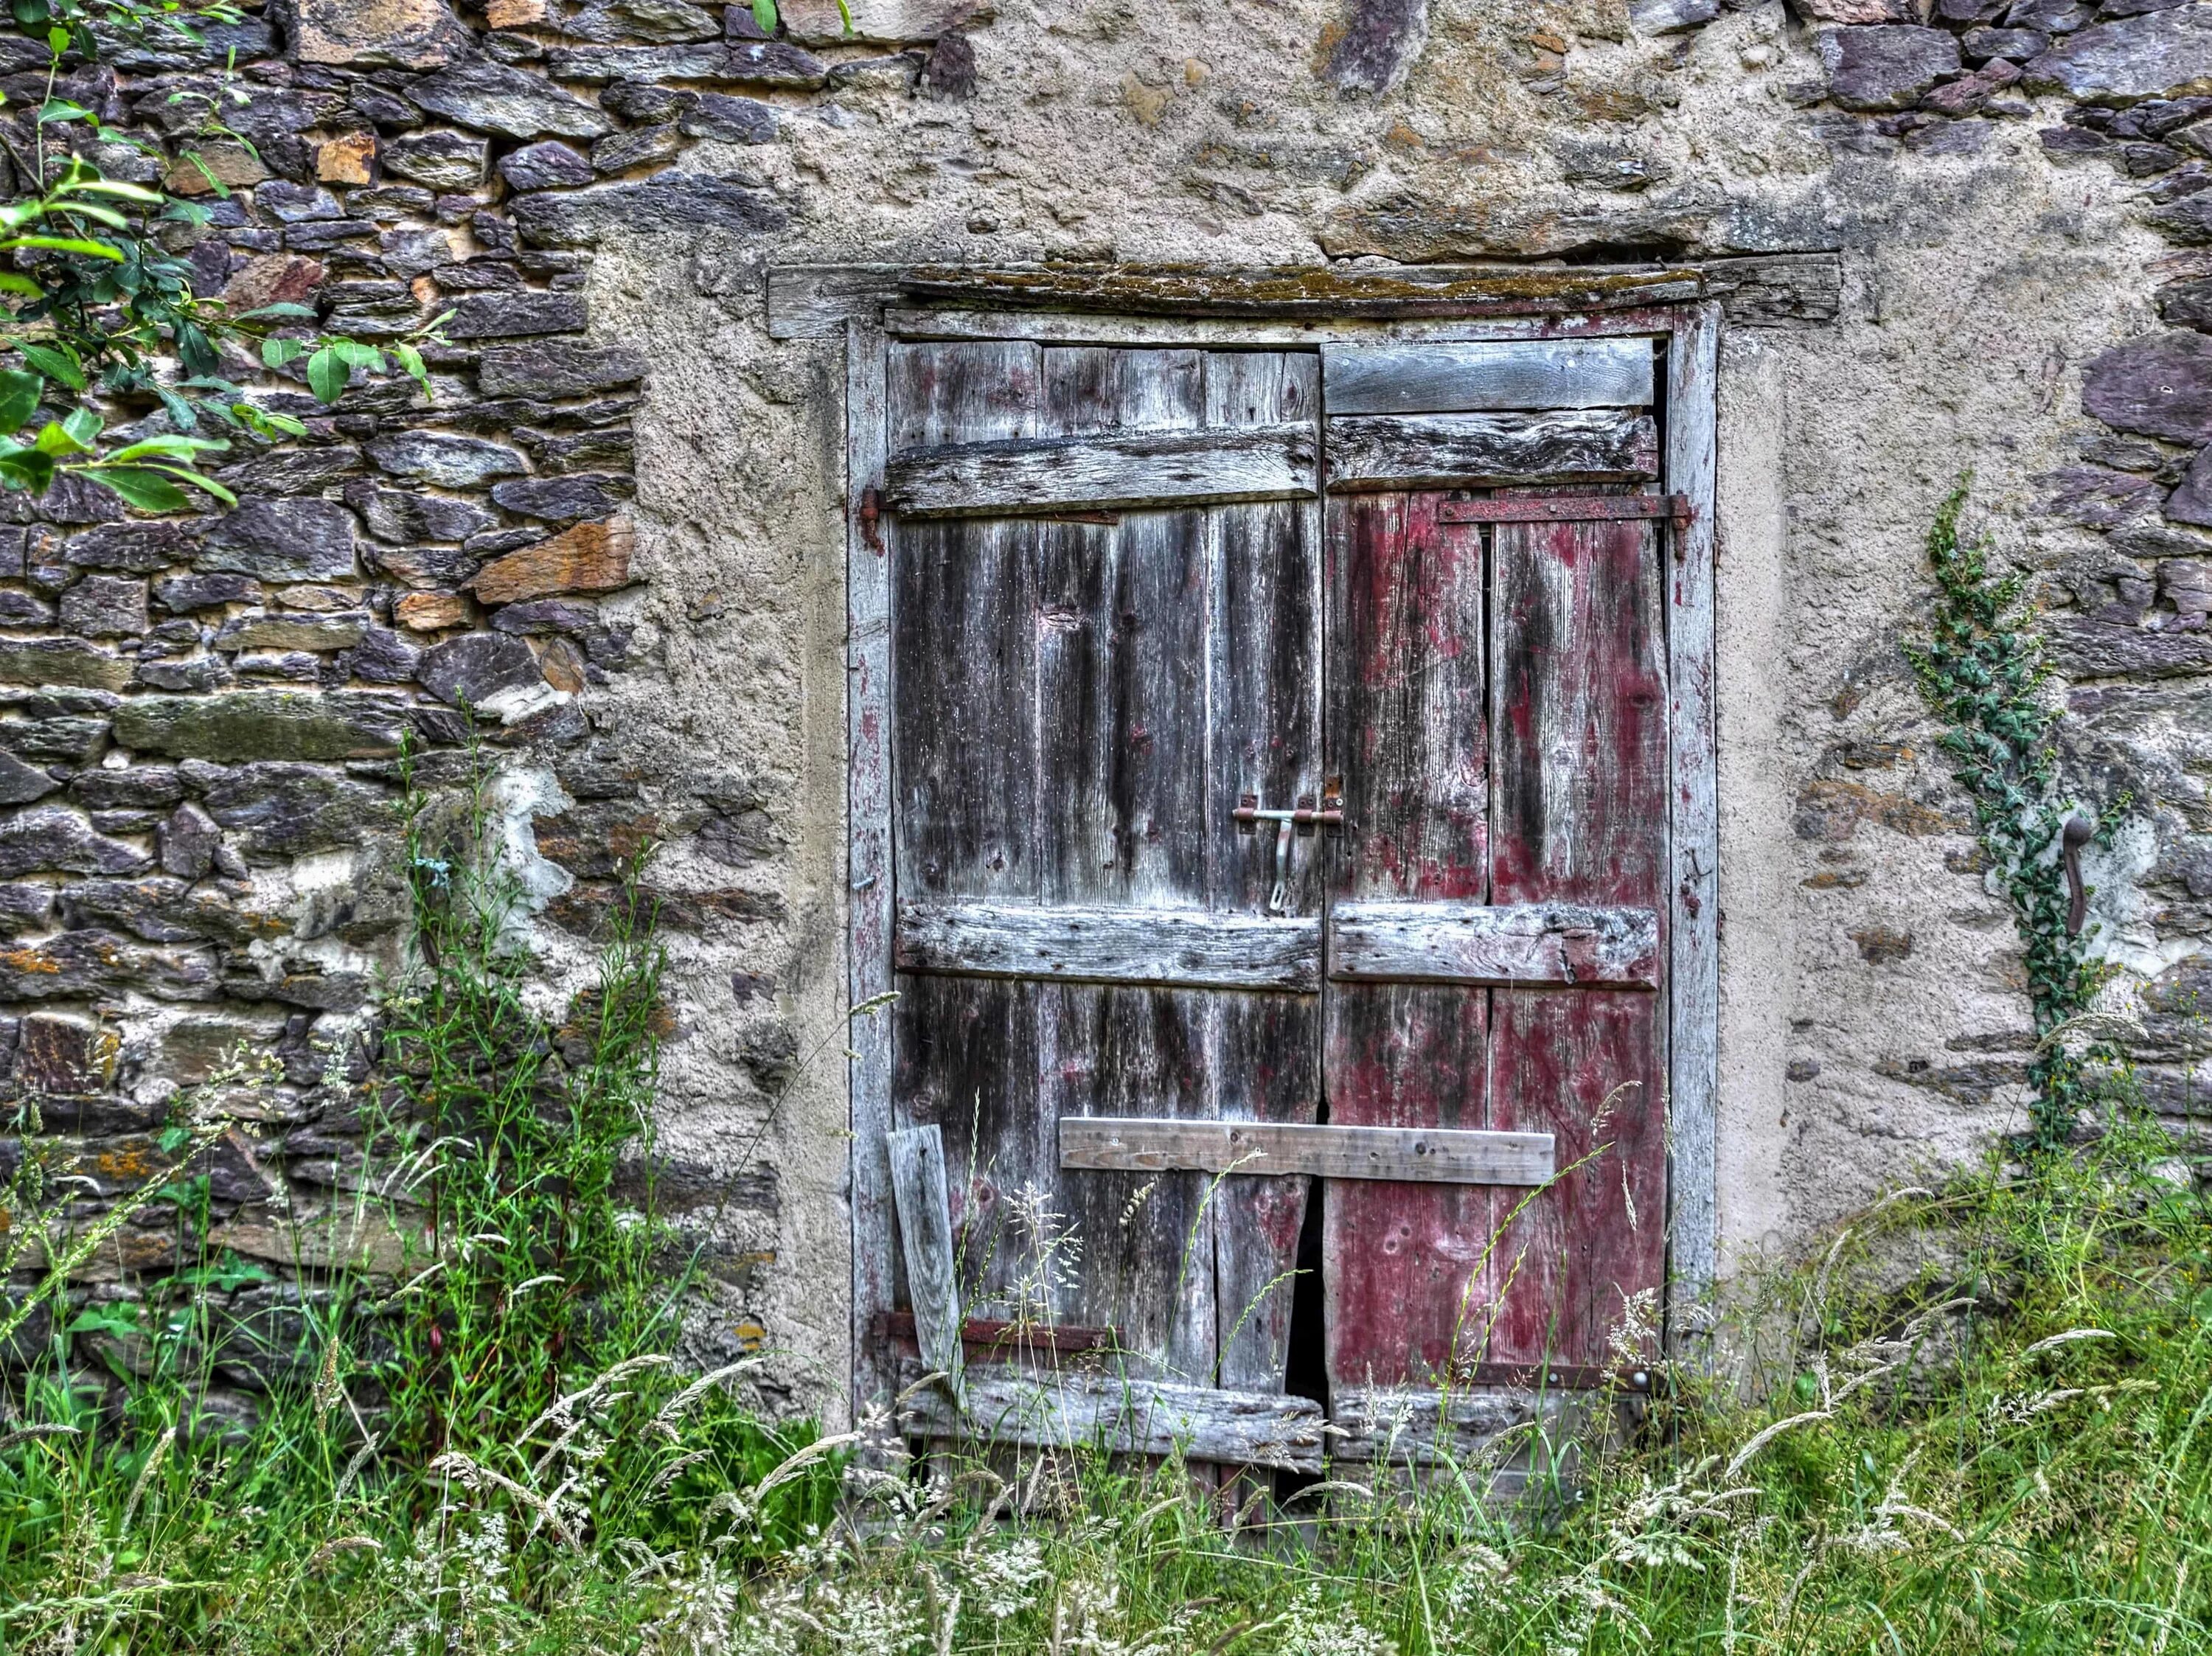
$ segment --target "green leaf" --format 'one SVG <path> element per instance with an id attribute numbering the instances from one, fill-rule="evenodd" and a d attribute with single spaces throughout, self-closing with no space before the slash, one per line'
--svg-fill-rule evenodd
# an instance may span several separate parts
<path id="1" fill-rule="evenodd" d="M 236 319 L 240 321 L 286 318 L 313 319 L 318 315 L 313 307 L 293 302 L 278 302 L 267 305 L 241 313 Z"/>
<path id="2" fill-rule="evenodd" d="M 23 448 L 10 445 L 0 452 L 0 483 L 8 488 L 26 489 L 33 494 L 42 494 L 51 484 L 56 469 L 53 458 L 33 448 Z"/>
<path id="3" fill-rule="evenodd" d="M 264 363 L 272 370 L 281 369 L 307 353 L 310 348 L 308 342 L 291 338 L 272 337 L 262 341 L 261 355 Z"/>
<path id="4" fill-rule="evenodd" d="M 13 236 L 0 243 L 0 250 L 23 248 L 39 248 L 101 258 L 121 264 L 126 257 L 122 252 L 106 243 L 75 238 L 55 237 L 40 234 Z"/>
<path id="5" fill-rule="evenodd" d="M 45 379 L 37 373 L 17 370 L 0 372 L 0 433 L 13 434 L 30 421 L 45 389 Z"/>
<path id="6" fill-rule="evenodd" d="M 225 486 L 196 471 L 182 467 L 164 465 L 155 469 L 204 491 L 227 506 L 236 507 L 238 498 Z"/>
<path id="7" fill-rule="evenodd" d="M 305 435 L 307 429 L 305 423 L 289 415 L 263 409 L 248 402 L 240 401 L 231 405 L 231 411 L 258 434 L 264 437 Z"/>
<path id="8" fill-rule="evenodd" d="M 101 178 L 87 181 L 73 186 L 73 190 L 106 194 L 147 204 L 159 204 L 165 199 L 160 192 L 125 181 Z"/>
<path id="9" fill-rule="evenodd" d="M 778 10 L 775 0 L 751 0 L 751 14 L 756 23 L 764 33 L 773 35 L 778 25 Z"/>
<path id="10" fill-rule="evenodd" d="M 147 513 L 173 513 L 188 508 L 190 498 L 161 472 L 152 468 L 125 466 L 88 468 L 78 474 L 107 487 L 131 505 Z"/>
<path id="11" fill-rule="evenodd" d="M 190 462 L 201 453 L 225 452 L 230 447 L 228 441 L 174 434 L 161 434 L 134 443 L 108 457 L 111 462 L 122 463 L 153 457 Z"/>
<path id="12" fill-rule="evenodd" d="M 39 451 L 58 458 L 92 452 L 58 422 L 49 422 L 40 429 L 34 446 Z"/>
<path id="13" fill-rule="evenodd" d="M 334 352 L 350 367 L 365 368 L 374 373 L 383 373 L 386 366 L 383 353 L 376 348 L 343 337 L 336 337 L 330 340 L 327 348 Z"/>
<path id="14" fill-rule="evenodd" d="M 319 400 L 327 404 L 336 403 L 343 393 L 350 378 L 351 367 L 334 344 L 316 351 L 307 362 L 307 375 L 310 388 Z"/>
<path id="15" fill-rule="evenodd" d="M 10 272 L 0 272 L 0 292 L 18 293 L 33 299 L 44 298 L 44 291 L 37 283 L 27 277 Z"/>
<path id="16" fill-rule="evenodd" d="M 80 408 L 70 412 L 62 422 L 65 429 L 81 443 L 89 447 L 94 443 L 105 423 L 99 415 L 90 409 Z"/>
<path id="17" fill-rule="evenodd" d="M 61 99 L 50 99 L 40 109 L 35 118 L 35 123 L 40 125 L 93 118 L 93 112 L 80 105 Z"/>

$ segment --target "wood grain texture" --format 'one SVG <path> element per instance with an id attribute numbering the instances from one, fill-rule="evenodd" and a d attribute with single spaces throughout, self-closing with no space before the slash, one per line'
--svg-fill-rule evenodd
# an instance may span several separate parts
<path id="1" fill-rule="evenodd" d="M 1656 425 L 1650 416 L 1626 410 L 1576 409 L 1539 414 L 1489 413 L 1330 417 L 1327 422 L 1325 476 L 1329 489 L 1420 489 L 1516 485 L 1543 481 L 1637 481 L 1657 477 L 1659 459 Z"/>
<path id="2" fill-rule="evenodd" d="M 1489 343 L 1380 343 L 1366 346 L 1324 345 L 1321 352 L 1325 402 L 1330 416 L 1647 406 L 1654 400 L 1652 341 L 1631 336 L 1627 338 Z"/>
<path id="3" fill-rule="evenodd" d="M 856 1410 L 890 1394 L 893 1377 L 869 1336 L 871 1315 L 891 1304 L 896 1272 L 885 1137 L 892 1128 L 892 1019 L 879 1001 L 892 990 L 891 576 L 884 537 L 864 532 L 863 491 L 878 486 L 887 444 L 885 344 L 879 331 L 855 322 L 846 341 L 848 671 L 847 676 L 848 1006 L 877 1006 L 877 1010 L 852 1017 L 848 1031 L 851 1143 L 852 1401 Z"/>
<path id="4" fill-rule="evenodd" d="M 1329 975 L 1337 980 L 1382 980 L 1476 985 L 1604 984 L 1648 988 L 1657 985 L 1660 928 L 1656 911 L 1633 907 L 1602 908 L 1568 904 L 1497 906 L 1435 903 L 1357 902 L 1336 904 L 1330 915 Z"/>
<path id="5" fill-rule="evenodd" d="M 1283 1174 L 1467 1185 L 1533 1186 L 1545 1182 L 1554 1170 L 1550 1136 L 1427 1128 L 1368 1127 L 1297 1123 L 1195 1122 L 1140 1118 L 1105 1120 L 1064 1117 L 1059 1124 L 1061 1167 L 1139 1172 L 1187 1170 L 1243 1176 Z"/>
<path id="6" fill-rule="evenodd" d="M 1388 1464 L 1459 1467 L 1479 1472 L 1487 1462 L 1503 1470 L 1506 1456 L 1522 1448 L 1532 1427 L 1555 1437 L 1576 1418 L 1575 1399 L 1559 1391 L 1514 1388 L 1449 1392 L 1431 1389 L 1353 1386 L 1331 1395 L 1332 1460 L 1354 1466 Z"/>
<path id="7" fill-rule="evenodd" d="M 1666 698 L 1661 652 L 1659 545 L 1654 525 L 1629 521 L 1498 525 L 1492 551 L 1492 901 L 1502 903 L 1564 903 L 1659 908 L 1665 837 Z M 1557 1137 L 1560 1177 L 1507 1228 L 1500 1254 L 1517 1265 L 1510 1283 L 1498 1283 L 1487 1360 L 1591 1364 L 1601 1362 L 1630 1296 L 1650 1293 L 1645 1315 L 1656 1318 L 1662 1279 L 1665 1162 L 1662 999 L 1600 990 L 1503 988 L 1492 991 L 1489 1125 L 1498 1129 L 1551 1131 Z"/>
<path id="8" fill-rule="evenodd" d="M 1320 1404 L 1304 1398 L 1089 1374 L 1015 1374 L 977 1369 L 969 1375 L 969 1410 L 963 1418 L 941 1396 L 927 1390 L 915 1393 L 902 1417 L 902 1429 L 913 1435 L 978 1439 L 1054 1449 L 1091 1448 L 1153 1456 L 1180 1453 L 1190 1460 L 1224 1462 L 1317 1474 L 1323 1465 L 1324 1425 Z"/>
<path id="9" fill-rule="evenodd" d="M 1689 498 L 1692 517 L 1666 564 L 1669 744 L 1668 1018 L 1669 1259 L 1674 1301 L 1669 1308 L 1669 1338 L 1679 1347 L 1686 1320 L 1679 1313 L 1705 1294 L 1716 1277 L 1719 843 L 1715 722 L 1715 514 L 1718 310 L 1710 304 L 1685 312 L 1668 357 L 1668 488 Z"/>
<path id="10" fill-rule="evenodd" d="M 904 901 L 898 907 L 896 957 L 900 970 L 1168 986 L 1314 991 L 1319 987 L 1322 943 L 1319 920 L 1218 913 L 1201 908 L 926 903 Z"/>
<path id="11" fill-rule="evenodd" d="M 887 1136 L 890 1176 L 916 1341 L 925 1367 L 939 1375 L 956 1404 L 963 1404 L 963 1329 L 956 1275 L 943 1139 L 939 1126 L 930 1125 L 893 1131 Z"/>
<path id="12" fill-rule="evenodd" d="M 1345 834 L 1336 858 L 1335 900 L 1485 901 L 1489 867 L 1484 556 L 1480 529 L 1442 525 L 1433 493 L 1333 497 L 1328 514 L 1331 750 L 1344 768 Z M 1330 1386 L 1426 1382 L 1448 1368 L 1472 1332 L 1496 1197 L 1480 1187 L 1355 1181 L 1326 1186 L 1323 1287 Z M 1487 1014 L 1485 991 L 1423 985 L 1332 982 L 1325 998 L 1328 1118 L 1332 1125 L 1483 1129 Z"/>
<path id="13" fill-rule="evenodd" d="M 1610 312 L 1676 306 L 1717 295 L 1736 319 L 1765 325 L 1785 320 L 1827 321 L 1840 313 L 1840 256 L 1830 251 L 1723 258 L 1677 265 L 1398 267 L 1377 271 L 1310 264 L 1271 268 L 1191 264 L 1139 266 L 779 265 L 769 268 L 765 286 L 769 331 L 775 338 L 816 337 L 836 332 L 848 320 L 882 321 L 887 306 L 991 315 L 1000 337 L 1018 336 L 1024 325 L 1056 325 L 1068 331 L 1040 335 L 1079 343 L 1140 344 L 1163 343 L 1159 337 L 1100 333 L 1090 318 L 1293 319 L 1322 326 L 1346 318 L 1532 318 L 1532 330 L 1573 316 L 1579 333 Z M 1296 343 L 1283 332 L 1255 328 L 1247 339 L 1255 345 Z"/>
<path id="14" fill-rule="evenodd" d="M 1207 503 L 1310 497 L 1317 492 L 1316 433 L 1309 423 L 1267 428 L 1132 434 L 983 442 L 895 453 L 887 468 L 886 499 L 893 508 L 909 516 L 974 516 L 1065 509 L 1104 509 L 1168 503 Z"/>

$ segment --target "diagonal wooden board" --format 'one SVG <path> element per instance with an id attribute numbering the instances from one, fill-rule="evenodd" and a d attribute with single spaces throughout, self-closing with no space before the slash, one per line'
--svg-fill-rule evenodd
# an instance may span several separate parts
<path id="1" fill-rule="evenodd" d="M 1063 1116 L 1059 1120 L 1060 1166 L 1064 1168 L 1127 1172 L 1194 1171 L 1255 1175 L 1307 1174 L 1326 1177 L 1476 1185 L 1535 1186 L 1547 1182 L 1555 1172 L 1553 1138 L 1550 1133 L 1334 1125 L 1282 1122 L 1212 1121 L 1158 1118 Z"/>

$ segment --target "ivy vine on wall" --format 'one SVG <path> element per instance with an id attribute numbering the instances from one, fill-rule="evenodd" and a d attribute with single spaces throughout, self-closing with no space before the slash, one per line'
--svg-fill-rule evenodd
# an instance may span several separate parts
<path id="1" fill-rule="evenodd" d="M 2057 713 L 2045 689 L 2051 671 L 2023 601 L 2028 573 L 1991 573 L 1990 537 L 1962 540 L 1958 528 L 1972 482 L 1966 473 L 1938 508 L 1926 543 L 1937 591 L 1928 637 L 1903 646 L 1928 704 L 1946 725 L 1939 743 L 1958 762 L 1953 774 L 1972 801 L 1977 839 L 2014 913 L 2037 1039 L 2030 1069 L 2028 1145 L 2045 1154 L 2064 1147 L 2094 1089 L 2084 1062 L 2100 1051 L 2069 1046 L 2068 1025 L 2088 1010 L 2107 973 L 2087 957 L 2083 939 L 2068 930 L 2069 889 L 2059 847 L 2075 805 L 2060 791 L 2052 731 Z M 2095 828 L 2094 839 L 2107 844 L 2123 811 L 2115 809 Z"/>

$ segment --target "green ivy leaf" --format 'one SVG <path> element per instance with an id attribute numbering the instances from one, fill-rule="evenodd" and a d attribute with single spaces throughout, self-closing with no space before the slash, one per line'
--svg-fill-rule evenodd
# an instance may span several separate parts
<path id="1" fill-rule="evenodd" d="M 23 489 L 33 494 L 43 494 L 52 482 L 56 470 L 53 457 L 34 449 L 10 444 L 0 448 L 0 486 L 13 489 Z"/>
<path id="2" fill-rule="evenodd" d="M 271 337 L 262 341 L 260 354 L 264 365 L 273 370 L 280 370 L 308 352 L 310 348 L 307 343 L 295 338 Z"/>
<path id="3" fill-rule="evenodd" d="M 186 509 L 190 502 L 184 491 L 161 471 L 148 467 L 124 466 L 88 469 L 80 474 L 109 488 L 129 504 L 144 512 L 171 514 Z"/>
<path id="4" fill-rule="evenodd" d="M 29 422 L 45 390 L 45 379 L 38 373 L 18 370 L 0 372 L 0 433 L 13 434 Z"/>
<path id="5" fill-rule="evenodd" d="M 28 366 L 48 379 L 57 381 L 74 391 L 82 391 L 88 388 L 88 381 L 73 353 L 27 343 L 20 343 L 15 345 Z"/>
<path id="6" fill-rule="evenodd" d="M 309 357 L 306 372 L 311 391 L 324 404 L 334 403 L 342 397 L 350 379 L 351 367 L 335 346 L 325 346 Z"/>
<path id="7" fill-rule="evenodd" d="M 775 0 L 751 0 L 751 14 L 754 21 L 764 33 L 773 36 L 778 26 L 779 15 Z"/>

